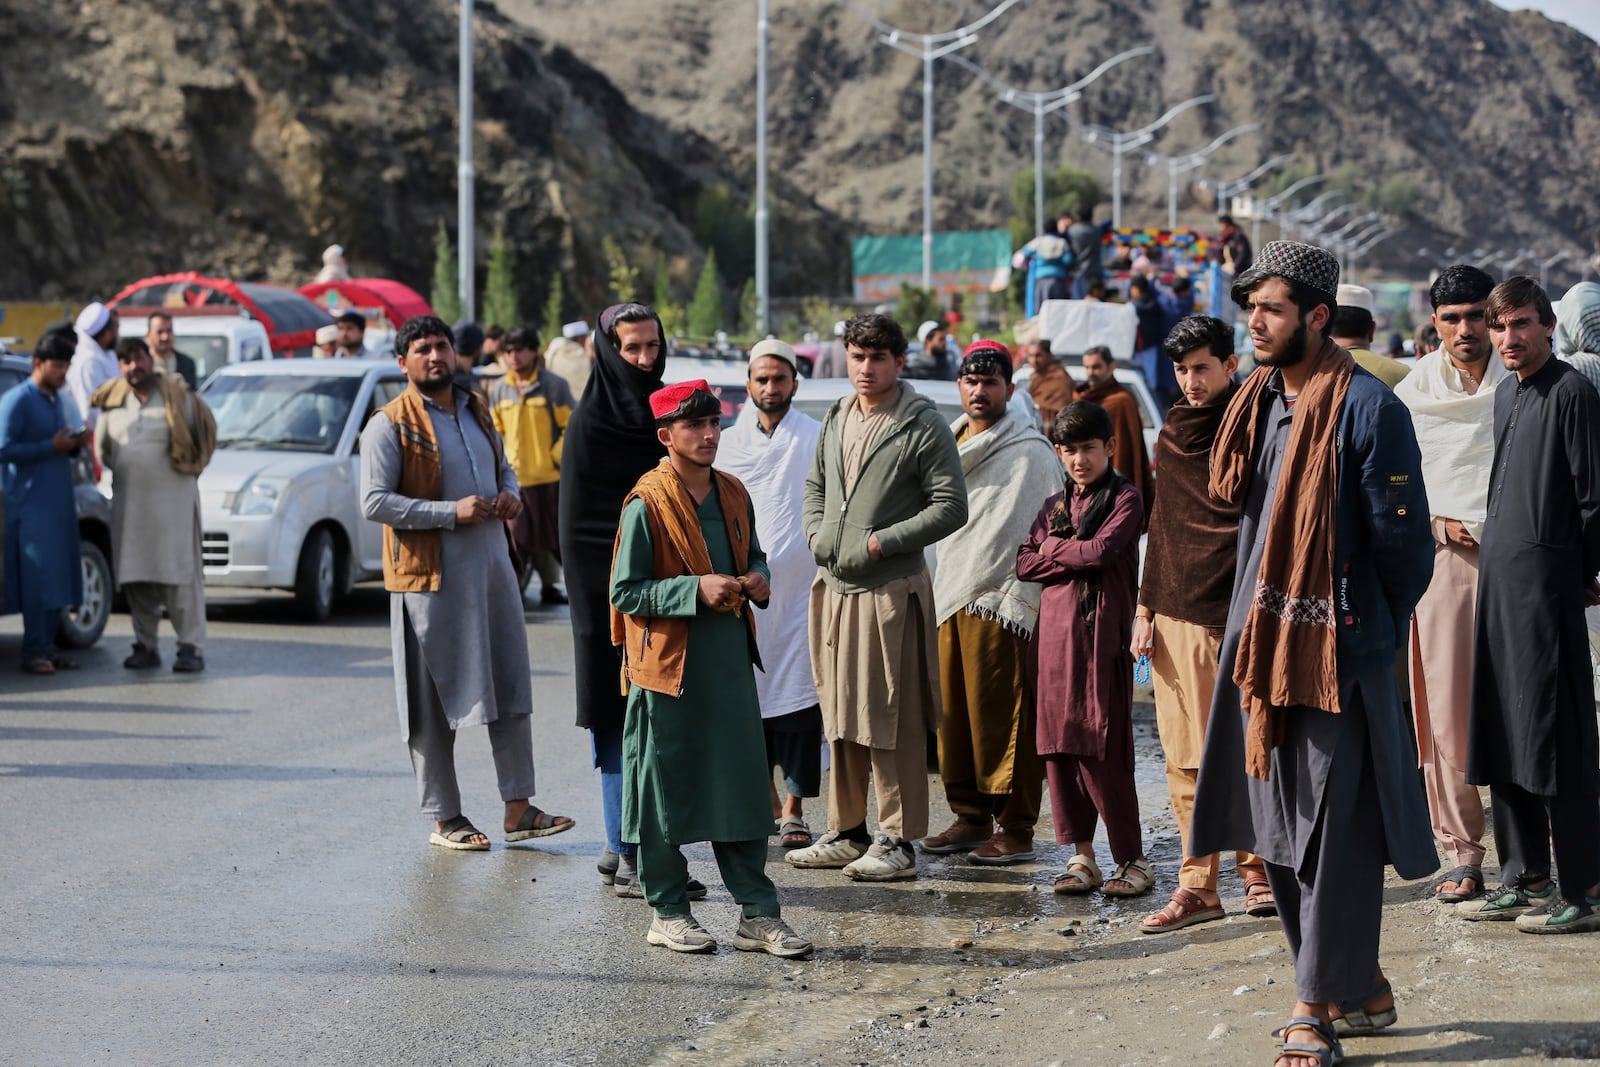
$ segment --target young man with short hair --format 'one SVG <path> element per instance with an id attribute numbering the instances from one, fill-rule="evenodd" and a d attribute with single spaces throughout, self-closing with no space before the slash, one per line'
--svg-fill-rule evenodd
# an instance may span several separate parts
<path id="1" fill-rule="evenodd" d="M 1520 275 L 1500 283 L 1489 295 L 1485 315 L 1491 340 L 1516 382 L 1497 387 L 1494 408 L 1495 450 L 1482 540 L 1466 781 L 1490 787 L 1504 889 L 1456 906 L 1465 919 L 1515 919 L 1517 928 L 1534 934 L 1600 931 L 1600 748 L 1584 609 L 1600 599 L 1600 395 L 1572 366 L 1553 357 L 1551 339 L 1556 320 L 1548 295 L 1534 280 Z M 1551 851 L 1561 874 L 1559 888 L 1551 877 Z"/>
<path id="2" fill-rule="evenodd" d="M 338 348 L 334 355 L 338 358 L 365 358 L 371 355 L 364 342 L 367 320 L 359 311 L 347 310 L 339 315 L 335 320 Z"/>
<path id="3" fill-rule="evenodd" d="M 82 570 L 70 456 L 92 439 L 92 430 L 83 427 L 82 413 L 71 413 L 65 383 L 74 357 L 75 338 L 64 330 L 44 334 L 34 351 L 31 377 L 0 397 L 0 491 L 4 492 L 3 611 L 23 614 L 22 669 L 31 674 L 50 674 L 79 666 L 56 650 L 54 642 L 62 608 L 76 607 L 82 600 Z"/>
<path id="4" fill-rule="evenodd" d="M 1152 486 L 1148 453 L 1143 433 L 1143 424 L 1138 399 L 1115 379 L 1116 361 L 1108 346 L 1096 345 L 1085 350 L 1081 361 L 1086 379 L 1075 386 L 1076 399 L 1092 402 L 1102 407 L 1113 422 L 1115 449 L 1112 461 L 1114 467 L 1140 494 L 1147 516 L 1152 503 Z"/>
<path id="5" fill-rule="evenodd" d="M 1468 783 L 1465 772 L 1471 695 L 1475 605 L 1479 582 L 1480 539 L 1486 518 L 1494 445 L 1493 415 L 1496 395 L 1509 373 L 1492 351 L 1485 309 L 1495 281 L 1476 266 L 1456 265 L 1444 269 L 1431 285 L 1432 319 L 1444 340 L 1442 348 L 1422 356 L 1394 392 L 1410 411 L 1418 442 L 1435 546 L 1433 579 L 1415 609 L 1410 625 L 1410 696 L 1434 833 L 1453 867 L 1433 888 L 1439 901 L 1456 904 L 1482 896 L 1486 884 L 1483 875 L 1485 808 L 1477 787 Z"/>
<path id="6" fill-rule="evenodd" d="M 1025 417 L 1010 411 L 1012 360 L 1003 344 L 980 340 L 967 349 L 957 371 L 963 414 L 953 425 L 968 499 L 968 523 L 938 544 L 934 589 L 944 713 L 938 731 L 939 764 L 948 803 L 957 817 L 946 830 L 918 842 L 925 853 L 942 854 L 968 851 L 970 863 L 1005 866 L 1034 860 L 1033 836 L 1042 797 L 1043 768 L 1036 753 L 1036 714 L 1026 669 L 1028 646 L 1038 619 L 1040 585 L 1017 578 L 1014 548 L 1025 538 L 1035 503 L 1061 490 L 1063 471 L 1047 439 Z"/>
<path id="7" fill-rule="evenodd" d="M 569 602 L 558 586 L 562 576 L 558 525 L 560 468 L 566 431 L 575 403 L 566 382 L 542 367 L 538 330 L 524 325 L 506 333 L 503 353 L 507 372 L 487 385 L 489 408 L 496 429 L 501 435 L 519 487 L 522 509 L 510 527 L 518 553 L 528 571 L 537 570 L 541 580 L 541 603 L 552 606 Z"/>
<path id="8" fill-rule="evenodd" d="M 153 358 L 155 369 L 170 378 L 181 378 L 191 390 L 197 388 L 196 364 L 193 359 L 177 349 L 172 317 L 164 311 L 154 311 L 147 318 L 147 331 L 145 339 Z"/>
<path id="9" fill-rule="evenodd" d="M 679 848 L 689 842 L 710 841 L 729 893 L 743 908 L 734 947 L 789 958 L 808 956 L 813 946 L 782 921 L 775 886 L 764 871 L 767 837 L 772 829 L 762 771 L 764 745 L 754 671 L 760 665 L 753 608 L 769 602 L 769 576 L 748 494 L 737 478 L 713 469 L 720 437 L 721 405 L 703 380 L 672 385 L 653 393 L 649 401 L 666 458 L 642 476 L 624 502 L 614 556 L 611 584 L 611 634 L 621 651 L 628 695 L 624 741 L 623 838 L 637 842 L 638 880 L 654 913 L 647 941 L 680 952 L 714 952 L 717 943 L 690 912 L 688 868 Z"/>
<path id="10" fill-rule="evenodd" d="M 900 381 L 907 345 L 899 324 L 885 314 L 868 314 L 849 320 L 845 336 L 854 394 L 835 403 L 827 415 L 804 495 L 804 523 L 819 573 L 812 590 L 809 620 L 811 654 L 832 764 L 828 832 L 813 846 L 788 853 L 787 862 L 800 867 L 844 868 L 848 877 L 871 882 L 915 878 L 918 872 L 912 841 L 928 833 L 927 733 L 937 727 L 941 713 L 932 587 L 924 557 L 925 548 L 960 528 L 969 516 L 956 442 L 934 404 Z M 878 798 L 879 832 L 872 836 L 865 827 L 869 778 Z"/>

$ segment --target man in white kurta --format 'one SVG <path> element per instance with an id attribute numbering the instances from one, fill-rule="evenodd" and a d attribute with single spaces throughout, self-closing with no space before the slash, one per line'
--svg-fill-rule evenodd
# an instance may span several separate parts
<path id="1" fill-rule="evenodd" d="M 124 339 L 117 354 L 121 380 L 107 383 L 94 393 L 96 451 L 104 467 L 112 472 L 112 541 L 114 574 L 128 604 L 136 643 L 123 665 L 130 669 L 159 668 L 158 625 L 164 609 L 178 638 L 174 671 L 203 671 L 206 627 L 201 548 L 201 519 L 197 469 L 178 470 L 174 461 L 174 422 L 179 422 L 186 442 L 197 438 L 196 423 L 209 417 L 202 402 L 178 379 L 168 380 L 153 370 L 153 356 L 142 338 Z"/>
<path id="2" fill-rule="evenodd" d="M 780 822 L 780 842 L 788 849 L 811 844 L 811 833 L 803 818 L 802 797 L 819 797 L 822 766 L 822 720 L 809 649 L 808 606 L 817 568 L 805 535 L 801 513 L 806 477 L 814 458 L 821 430 L 820 422 L 791 406 L 797 387 L 797 358 L 787 343 L 769 338 L 752 348 L 748 384 L 749 401 L 736 424 L 723 434 L 718 456 L 720 468 L 740 479 L 751 495 L 759 541 L 766 551 L 771 574 L 771 601 L 757 623 L 757 638 L 765 671 L 755 675 L 766 738 L 769 773 L 781 767 L 787 795 L 780 801 L 773 786 L 774 817 Z"/>
<path id="3" fill-rule="evenodd" d="M 114 351 L 118 337 L 118 320 L 116 312 L 95 301 L 82 309 L 74 322 L 77 344 L 67 377 L 67 389 L 79 413 L 83 415 L 91 429 L 98 413 L 91 406 L 92 397 L 100 386 L 118 377 L 119 367 Z"/>
<path id="4" fill-rule="evenodd" d="M 1475 267 L 1457 265 L 1444 270 L 1432 285 L 1433 322 L 1441 337 L 1441 347 L 1419 359 L 1413 371 L 1395 386 L 1395 394 L 1409 408 L 1421 453 L 1421 464 L 1436 550 L 1433 578 L 1414 612 L 1410 633 L 1410 680 L 1419 756 L 1424 773 L 1434 834 L 1454 866 L 1435 890 L 1441 902 L 1461 902 L 1482 894 L 1485 812 L 1478 788 L 1465 780 L 1479 566 L 1479 544 L 1486 515 L 1490 473 L 1494 457 L 1493 416 L 1496 388 L 1508 373 L 1493 352 L 1484 315 L 1494 279 Z"/>

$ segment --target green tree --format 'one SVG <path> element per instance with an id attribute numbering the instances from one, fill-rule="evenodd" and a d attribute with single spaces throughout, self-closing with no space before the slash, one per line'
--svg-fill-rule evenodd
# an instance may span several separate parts
<path id="1" fill-rule="evenodd" d="M 693 231 L 698 243 L 709 251 L 715 252 L 722 275 L 730 281 L 752 276 L 754 272 L 754 225 L 750 207 L 739 204 L 726 186 L 716 185 L 702 188 L 696 203 Z"/>
<path id="2" fill-rule="evenodd" d="M 759 311 L 759 301 L 754 279 L 749 277 L 741 290 L 739 300 L 739 332 L 742 337 L 749 339 L 758 339 L 765 335 L 758 321 Z"/>
<path id="3" fill-rule="evenodd" d="M 723 317 L 722 299 L 717 274 L 716 253 L 714 249 L 708 252 L 690 304 L 687 310 L 687 334 L 697 339 L 709 339 L 722 327 Z"/>
<path id="4" fill-rule="evenodd" d="M 914 338 L 914 333 L 923 321 L 939 320 L 941 313 L 940 306 L 933 290 L 920 288 L 903 282 L 900 295 L 895 306 L 895 317 L 905 331 Z"/>
<path id="5" fill-rule="evenodd" d="M 435 240 L 435 260 L 430 301 L 436 314 L 447 322 L 454 322 L 460 319 L 462 312 L 459 293 L 458 264 L 455 247 L 444 222 L 440 217 Z"/>
<path id="6" fill-rule="evenodd" d="M 491 245 L 483 307 L 483 321 L 488 324 L 497 324 L 509 329 L 519 325 L 520 317 L 512 257 L 502 227 L 497 226 Z"/>
<path id="7" fill-rule="evenodd" d="M 684 308 L 674 297 L 668 266 L 663 255 L 658 262 L 654 288 L 653 307 L 661 321 L 663 330 L 668 338 L 684 335 L 686 322 Z"/>
<path id="8" fill-rule="evenodd" d="M 1063 213 L 1076 215 L 1079 210 L 1092 209 L 1104 198 L 1104 191 L 1098 179 L 1090 172 L 1067 166 L 1045 172 L 1045 223 L 1047 227 Z M 1018 173 L 1013 180 L 1011 190 L 1013 214 L 1009 224 L 1014 244 L 1019 246 L 1034 236 L 1034 201 L 1035 171 L 1030 167 Z"/>
<path id="9" fill-rule="evenodd" d="M 640 297 L 639 288 L 639 269 L 628 262 L 626 254 L 619 242 L 607 234 L 602 241 L 602 250 L 608 266 L 608 278 L 610 287 L 618 302 L 624 303 L 637 301 Z"/>
<path id="10" fill-rule="evenodd" d="M 563 307 L 563 289 L 562 274 L 556 273 L 551 276 L 550 286 L 543 310 L 541 330 L 543 337 L 550 340 L 560 335 L 564 324 Z"/>

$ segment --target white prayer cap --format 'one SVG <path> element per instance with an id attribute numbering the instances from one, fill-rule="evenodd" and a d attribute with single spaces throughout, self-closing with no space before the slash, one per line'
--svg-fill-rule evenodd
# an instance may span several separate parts
<path id="1" fill-rule="evenodd" d="M 75 325 L 78 330 L 88 336 L 92 337 L 104 330 L 110 319 L 111 312 L 100 302 L 92 302 L 81 310 L 76 319 Z"/>
<path id="2" fill-rule="evenodd" d="M 919 327 L 917 333 L 918 342 L 926 342 L 927 338 L 935 331 L 941 328 L 940 323 L 932 320 L 928 320 L 923 322 Z"/>
<path id="3" fill-rule="evenodd" d="M 586 321 L 581 320 L 564 324 L 562 328 L 562 337 L 574 340 L 588 336 L 590 329 Z"/>
<path id="4" fill-rule="evenodd" d="M 1374 310 L 1374 298 L 1372 292 L 1366 287 L 1349 284 L 1341 284 L 1337 286 L 1336 300 L 1338 305 L 1342 307 L 1360 308 L 1372 314 Z"/>
<path id="5" fill-rule="evenodd" d="M 334 324 L 329 324 L 318 328 L 315 335 L 315 342 L 317 345 L 330 344 L 338 341 L 338 327 Z"/>
<path id="6" fill-rule="evenodd" d="M 846 321 L 840 320 L 834 324 L 833 331 L 834 336 L 841 338 L 845 335 L 846 329 Z"/>
<path id="7" fill-rule="evenodd" d="M 798 361 L 793 348 L 785 342 L 776 338 L 770 337 L 757 343 L 750 351 L 750 362 L 752 366 L 759 358 L 770 357 L 780 359 L 788 364 L 798 377 L 799 371 Z"/>
<path id="8" fill-rule="evenodd" d="M 341 245 L 337 244 L 333 244 L 326 248 L 322 254 L 323 262 L 327 263 L 345 256 L 345 251 Z"/>

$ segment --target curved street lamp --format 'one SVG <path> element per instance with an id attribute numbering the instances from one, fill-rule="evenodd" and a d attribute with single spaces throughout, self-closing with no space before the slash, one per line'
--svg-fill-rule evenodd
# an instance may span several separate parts
<path id="1" fill-rule="evenodd" d="M 1122 174 L 1122 157 L 1128 150 L 1142 146 L 1152 140 L 1155 134 L 1180 114 L 1194 107 L 1214 101 L 1214 94 L 1202 94 L 1176 105 L 1151 123 L 1132 131 L 1118 131 L 1094 125 L 1082 126 L 1085 141 L 1110 151 L 1113 156 L 1113 228 L 1121 228 Z"/>
<path id="2" fill-rule="evenodd" d="M 1259 123 L 1249 123 L 1229 130 L 1219 136 L 1206 146 L 1192 153 L 1169 155 L 1158 153 L 1145 153 L 1145 161 L 1151 165 L 1166 163 L 1168 170 L 1169 183 L 1168 196 L 1168 230 L 1176 228 L 1177 209 L 1178 175 L 1202 167 L 1209 156 L 1235 137 L 1259 129 Z"/>
<path id="3" fill-rule="evenodd" d="M 934 60 L 977 42 L 977 31 L 991 23 L 1019 0 L 1003 0 L 982 17 L 954 30 L 933 34 L 912 33 L 893 26 L 868 13 L 851 0 L 845 0 L 847 6 L 880 32 L 879 42 L 922 59 L 923 66 L 923 258 L 922 285 L 924 289 L 932 289 L 933 233 L 933 148 L 934 128 L 933 113 L 934 91 L 933 66 Z"/>
<path id="4" fill-rule="evenodd" d="M 1105 61 L 1084 77 L 1062 88 L 1046 92 L 1024 91 L 1004 83 L 964 56 L 952 54 L 945 57 L 968 71 L 998 91 L 1002 100 L 1034 115 L 1035 212 L 1035 234 L 1042 233 L 1044 228 L 1044 116 L 1082 98 L 1082 90 L 1114 67 L 1129 59 L 1155 53 L 1154 46 L 1141 46 L 1118 54 Z"/>

